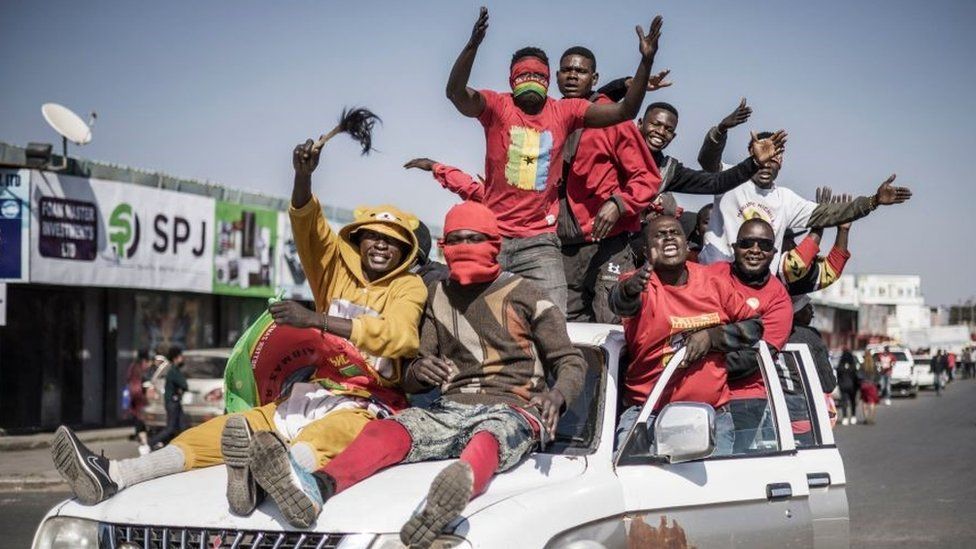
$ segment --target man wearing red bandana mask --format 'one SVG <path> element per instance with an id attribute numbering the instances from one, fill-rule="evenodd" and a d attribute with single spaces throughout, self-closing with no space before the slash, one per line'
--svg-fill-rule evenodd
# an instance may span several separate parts
<path id="1" fill-rule="evenodd" d="M 531 47 L 518 50 L 512 58 L 509 81 L 512 93 L 470 89 L 467 84 L 476 54 L 488 27 L 488 11 L 482 7 L 470 38 L 456 60 L 447 85 L 447 96 L 463 116 L 478 118 L 485 130 L 486 140 L 485 179 L 480 199 L 496 216 L 501 236 L 501 245 L 498 259 L 503 269 L 539 282 L 562 312 L 566 310 L 567 292 L 559 239 L 556 234 L 558 207 L 558 186 L 562 171 L 562 150 L 568 136 L 577 129 L 584 127 L 607 127 L 635 118 L 645 93 L 648 76 L 656 52 L 662 19 L 655 18 L 646 37 L 641 28 L 637 28 L 641 60 L 634 77 L 634 83 L 621 103 L 597 104 L 580 98 L 556 100 L 547 96 L 550 74 L 546 52 Z"/>
<path id="2" fill-rule="evenodd" d="M 431 285 L 422 325 L 419 357 L 408 367 L 403 387 L 408 392 L 425 392 L 439 386 L 442 396 L 428 408 L 409 408 L 388 419 L 371 422 L 347 449 L 314 474 L 316 483 L 295 496 L 325 500 L 385 468 L 400 463 L 440 459 L 461 458 L 447 467 L 433 480 L 425 507 L 402 526 L 401 541 L 409 547 L 428 547 L 447 525 L 459 516 L 470 499 L 484 491 L 494 474 L 512 468 L 539 445 L 545 445 L 554 435 L 558 418 L 580 392 L 585 367 L 581 353 L 570 343 L 563 315 L 535 283 L 500 269 L 497 260 L 502 238 L 494 214 L 482 204 L 467 201 L 452 208 L 446 216 L 442 246 L 450 269 L 450 279 Z M 556 379 L 550 388 L 547 377 Z"/>

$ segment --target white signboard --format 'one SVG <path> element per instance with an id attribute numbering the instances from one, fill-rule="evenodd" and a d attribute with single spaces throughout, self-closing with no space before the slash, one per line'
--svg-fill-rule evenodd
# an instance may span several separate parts
<path id="1" fill-rule="evenodd" d="M 284 299 L 294 299 L 310 301 L 315 301 L 302 267 L 295 245 L 289 215 L 285 212 L 278 215 L 278 231 L 277 260 L 278 286 L 284 294 Z"/>
<path id="2" fill-rule="evenodd" d="M 31 282 L 211 292 L 213 283 L 213 254 L 215 202 L 212 198 L 130 184 L 31 171 Z"/>
<path id="3" fill-rule="evenodd" d="M 29 170 L 0 170 L 0 281 L 27 281 L 29 277 L 29 243 L 30 213 Z"/>

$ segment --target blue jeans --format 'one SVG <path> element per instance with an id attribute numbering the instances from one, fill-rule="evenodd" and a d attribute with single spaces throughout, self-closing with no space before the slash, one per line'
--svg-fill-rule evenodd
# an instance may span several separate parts
<path id="1" fill-rule="evenodd" d="M 735 434 L 735 429 L 732 415 L 726 410 L 720 411 L 716 410 L 715 423 L 715 448 L 711 456 L 723 456 L 732 454 Z M 643 405 L 636 405 L 628 408 L 621 414 L 615 436 L 618 451 L 622 446 L 628 433 L 635 425 Z M 652 413 L 649 417 L 648 424 L 652 425 L 657 415 Z M 653 431 L 649 441 L 653 442 Z"/>
<path id="2" fill-rule="evenodd" d="M 498 260 L 503 270 L 513 273 L 534 281 L 546 291 L 555 305 L 565 314 L 567 307 L 567 285 L 560 242 L 555 232 L 522 238 L 503 238 Z"/>
<path id="3" fill-rule="evenodd" d="M 764 441 L 775 440 L 775 430 L 770 420 L 771 416 L 766 414 L 768 403 L 764 397 L 754 399 L 741 399 L 729 401 L 729 409 L 732 414 L 735 429 L 733 450 L 735 454 L 749 453 L 751 450 L 755 450 L 754 443 Z"/>
<path id="4" fill-rule="evenodd" d="M 884 398 L 890 398 L 891 394 L 891 378 L 890 374 L 881 374 L 879 378 L 881 397 Z"/>

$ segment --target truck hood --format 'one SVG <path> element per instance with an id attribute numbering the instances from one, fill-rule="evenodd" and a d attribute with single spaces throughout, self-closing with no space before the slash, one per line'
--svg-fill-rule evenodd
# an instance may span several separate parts
<path id="1" fill-rule="evenodd" d="M 265 500 L 250 517 L 239 517 L 230 513 L 225 496 L 226 473 L 224 466 L 216 466 L 164 477 L 136 485 L 95 506 L 85 506 L 72 499 L 56 514 L 116 524 L 271 531 L 295 530 L 282 518 L 273 502 Z M 402 465 L 387 469 L 327 501 L 317 523 L 309 530 L 333 533 L 396 533 L 425 499 L 431 480 L 451 461 L 437 461 Z M 473 499 L 464 512 L 463 517 L 469 517 L 494 504 L 536 489 L 557 484 L 582 475 L 588 465 L 585 457 L 536 454 L 510 471 L 496 476 L 485 493 Z"/>

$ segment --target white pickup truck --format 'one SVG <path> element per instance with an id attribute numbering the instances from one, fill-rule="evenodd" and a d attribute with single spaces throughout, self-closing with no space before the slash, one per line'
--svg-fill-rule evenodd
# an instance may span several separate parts
<path id="1" fill-rule="evenodd" d="M 806 345 L 788 345 L 782 354 L 799 368 L 815 441 L 799 448 L 793 436 L 784 393 L 765 345 L 760 347 L 773 429 L 762 429 L 744 454 L 710 458 L 714 442 L 714 410 L 699 403 L 672 403 L 657 414 L 651 443 L 646 420 L 683 355 L 682 350 L 671 360 L 620 453 L 614 451 L 623 338 L 617 326 L 570 324 L 570 335 L 588 363 L 583 394 L 562 419 L 556 441 L 512 470 L 494 478 L 486 493 L 474 499 L 435 544 L 436 548 L 514 548 L 737 547 L 848 547 L 849 522 L 843 463 L 834 442 L 818 377 Z M 122 548 L 295 548 L 372 549 L 401 547 L 397 532 L 424 499 L 431 481 L 444 466 L 440 461 L 394 466 L 329 500 L 313 528 L 301 532 L 289 527 L 271 502 L 265 502 L 249 517 L 232 516 L 225 500 L 225 468 L 220 466 L 186 472 L 136 485 L 93 507 L 69 499 L 51 509 L 37 530 L 33 547 L 40 549 L 87 547 Z"/>

